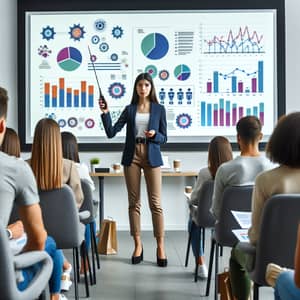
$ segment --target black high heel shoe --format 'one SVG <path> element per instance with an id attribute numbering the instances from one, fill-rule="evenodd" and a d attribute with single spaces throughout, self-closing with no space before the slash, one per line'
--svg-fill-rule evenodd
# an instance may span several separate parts
<path id="1" fill-rule="evenodd" d="M 142 250 L 141 255 L 137 256 L 132 256 L 131 259 L 131 263 L 134 264 L 139 264 L 142 260 L 143 262 L 143 247 Z"/>
<path id="2" fill-rule="evenodd" d="M 158 255 L 158 250 L 157 252 L 157 265 L 160 267 L 167 267 L 168 262 L 167 259 L 168 258 L 159 258 Z"/>

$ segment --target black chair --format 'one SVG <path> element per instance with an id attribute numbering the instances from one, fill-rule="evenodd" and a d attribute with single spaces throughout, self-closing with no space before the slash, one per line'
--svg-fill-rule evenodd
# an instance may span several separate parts
<path id="1" fill-rule="evenodd" d="M 262 214 L 260 234 L 256 246 L 249 243 L 239 243 L 237 247 L 238 247 L 247 253 L 255 257 L 253 268 L 248 270 L 251 278 L 254 284 L 253 300 L 259 300 L 259 286 L 268 286 L 268 285 L 265 279 L 266 268 L 269 263 L 274 263 L 289 268 L 294 268 L 294 256 L 297 239 L 297 230 L 300 218 L 300 194 L 279 194 L 271 197 L 266 203 Z"/>
<path id="2" fill-rule="evenodd" d="M 189 232 L 187 248 L 186 252 L 185 267 L 189 266 L 188 265 L 189 255 L 190 248 L 193 229 L 196 227 L 199 227 L 199 234 L 197 237 L 197 246 L 201 247 L 200 246 L 200 242 L 201 236 L 203 243 L 203 250 L 204 252 L 205 234 L 205 228 L 209 228 L 213 227 L 215 223 L 215 217 L 211 214 L 210 209 L 212 201 L 213 190 L 214 186 L 214 180 L 209 180 L 204 182 L 199 193 L 198 205 L 190 205 L 190 214 L 192 221 L 191 229 Z M 195 266 L 194 281 L 197 282 L 198 276 L 198 257 L 195 257 Z M 196 252 L 199 253 L 199 247 Z"/>
<path id="3" fill-rule="evenodd" d="M 252 195 L 253 185 L 245 185 L 243 186 L 227 186 L 223 192 L 222 201 L 219 219 L 216 223 L 212 234 L 210 255 L 209 264 L 208 277 L 206 289 L 206 296 L 208 296 L 210 287 L 214 254 L 215 249 L 215 293 L 214 297 L 217 299 L 218 284 L 217 279 L 218 269 L 219 251 L 219 247 L 233 247 L 238 241 L 234 234 L 232 232 L 233 229 L 239 229 L 240 227 L 230 211 L 244 211 L 251 212 L 251 199 Z"/>
<path id="4" fill-rule="evenodd" d="M 96 234 L 94 229 L 95 215 L 95 209 L 94 205 L 93 194 L 90 186 L 87 180 L 83 179 L 81 179 L 81 185 L 84 197 L 84 200 L 80 208 L 80 212 L 83 211 L 88 211 L 90 212 L 90 216 L 86 219 L 80 222 L 90 227 L 91 237 L 91 242 L 90 240 L 91 246 L 92 258 L 93 280 L 93 284 L 96 284 L 96 274 L 95 259 L 97 263 L 97 268 L 100 269 L 100 262 L 99 255 L 97 249 Z"/>
<path id="5" fill-rule="evenodd" d="M 83 259 L 88 258 L 85 245 L 84 238 L 85 226 L 81 223 L 80 223 L 78 210 L 76 206 L 75 197 L 71 188 L 67 185 L 63 185 L 63 187 L 59 189 L 55 189 L 47 191 L 39 191 L 41 209 L 45 227 L 49 235 L 53 237 L 56 242 L 58 249 L 73 249 L 74 284 L 75 294 L 75 299 L 79 299 L 78 292 L 79 262 L 78 248 L 80 248 Z M 86 296 L 89 297 L 89 291 L 86 267 L 84 263 L 85 286 L 86 290 Z"/>

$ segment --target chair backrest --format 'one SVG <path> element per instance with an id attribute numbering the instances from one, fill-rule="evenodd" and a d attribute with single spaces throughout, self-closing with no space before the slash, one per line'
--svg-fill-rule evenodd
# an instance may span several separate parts
<path id="1" fill-rule="evenodd" d="M 81 183 L 82 191 L 84 196 L 84 200 L 80 208 L 80 212 L 83 211 L 89 211 L 90 213 L 90 217 L 84 220 L 84 223 L 87 224 L 91 223 L 95 218 L 94 206 L 93 201 L 93 193 L 91 188 L 87 180 L 85 179 L 81 179 Z"/>
<path id="2" fill-rule="evenodd" d="M 231 212 L 232 210 L 239 211 L 251 211 L 251 199 L 252 195 L 253 185 L 245 185 L 243 186 L 227 186 L 223 192 L 222 201 L 219 220 L 215 223 L 215 239 L 217 243 L 223 246 L 233 247 L 238 241 L 238 240 L 232 232 L 232 229 L 239 229 L 240 227 L 238 223 L 235 219 Z"/>
<path id="3" fill-rule="evenodd" d="M 192 214 L 193 221 L 195 222 L 197 226 L 205 228 L 209 227 L 213 227 L 215 223 L 215 219 L 210 210 L 212 202 L 212 198 L 214 186 L 214 180 L 211 179 L 204 182 L 199 193 L 198 205 L 197 206 L 195 215 Z"/>
<path id="4" fill-rule="evenodd" d="M 267 285 L 265 278 L 265 272 L 267 264 L 271 262 L 287 268 L 294 268 L 294 256 L 297 238 L 297 234 L 298 224 L 300 220 L 300 194 L 279 194 L 271 197 L 266 203 L 262 214 L 260 236 L 256 248 L 256 255 L 254 269 L 250 274 L 254 281 L 260 285 Z"/>
<path id="5" fill-rule="evenodd" d="M 35 263 L 35 262 L 39 262 L 41 267 L 37 273 L 32 280 L 30 285 L 23 291 L 19 291 L 17 287 L 16 278 L 15 266 L 19 265 L 15 261 L 10 248 L 8 239 L 6 231 L 1 222 L 0 223 L 0 288 L 1 294 L 0 298 L 7 300 L 31 300 L 39 297 L 39 296 L 46 287 L 48 283 L 49 279 L 51 275 L 53 265 L 50 256 L 44 251 L 39 251 L 27 252 L 23 254 L 18 255 L 17 257 L 20 262 L 25 265 L 27 261 Z"/>
<path id="6" fill-rule="evenodd" d="M 41 209 L 45 227 L 49 235 L 53 237 L 56 242 L 58 249 L 71 249 L 75 247 L 79 247 L 83 240 L 83 236 L 79 220 L 78 211 L 76 206 L 74 193 L 68 185 L 63 185 L 63 187 L 59 189 L 55 189 L 47 191 L 39 191 Z"/>

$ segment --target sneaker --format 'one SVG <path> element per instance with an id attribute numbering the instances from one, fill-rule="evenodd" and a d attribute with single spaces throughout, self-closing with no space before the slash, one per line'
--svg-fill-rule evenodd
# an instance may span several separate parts
<path id="1" fill-rule="evenodd" d="M 198 267 L 198 277 L 202 279 L 206 279 L 208 277 L 208 273 L 207 266 L 204 264 L 200 265 Z"/>
<path id="2" fill-rule="evenodd" d="M 72 284 L 72 281 L 70 279 L 70 275 L 68 273 L 64 272 L 61 277 L 61 290 L 64 291 L 69 291 L 70 288 Z"/>
<path id="3" fill-rule="evenodd" d="M 64 294 L 60 294 L 59 296 L 59 300 L 68 300 L 66 296 Z"/>

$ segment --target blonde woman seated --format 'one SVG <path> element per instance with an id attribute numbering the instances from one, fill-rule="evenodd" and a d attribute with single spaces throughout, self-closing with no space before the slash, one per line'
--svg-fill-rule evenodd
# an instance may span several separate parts
<path id="1" fill-rule="evenodd" d="M 201 200 L 199 197 L 203 183 L 208 180 L 214 179 L 219 166 L 223 163 L 233 159 L 232 148 L 230 143 L 227 138 L 222 136 L 218 136 L 213 138 L 210 142 L 208 150 L 208 167 L 202 168 L 199 172 L 197 179 L 192 191 L 191 196 L 189 203 L 191 205 L 201 206 Z M 192 225 L 192 220 L 190 216 L 188 227 L 191 237 L 192 248 L 194 256 L 198 258 L 199 270 L 199 274 L 198 272 L 200 278 L 207 278 L 207 268 L 204 261 L 204 256 L 202 244 L 204 241 L 200 240 L 200 244 L 199 253 L 197 253 L 197 236 L 199 236 L 199 232 L 200 228 Z"/>

